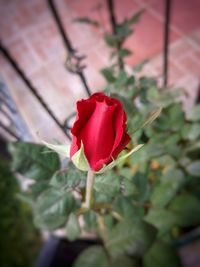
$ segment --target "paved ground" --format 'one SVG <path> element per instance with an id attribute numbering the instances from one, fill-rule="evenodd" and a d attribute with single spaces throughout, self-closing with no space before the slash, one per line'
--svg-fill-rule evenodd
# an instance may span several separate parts
<path id="1" fill-rule="evenodd" d="M 64 65 L 66 53 L 46 1 L 42 0 L 0 0 L 0 38 L 10 51 L 21 67 L 37 88 L 39 93 L 47 102 L 61 122 L 70 114 L 77 99 L 85 96 L 78 78 L 66 72 Z M 200 73 L 200 18 L 199 14 L 200 6 L 200 0 L 172 0 L 172 21 L 170 35 L 170 84 L 184 87 L 187 94 L 187 107 L 191 106 L 196 94 Z M 102 39 L 102 32 L 88 26 L 75 24 L 71 21 L 78 16 L 90 16 L 96 19 L 100 19 L 105 29 L 109 29 L 109 23 L 105 0 L 55 0 L 66 29 L 76 48 L 82 53 L 87 55 L 85 62 L 88 66 L 85 72 L 89 85 L 93 91 L 100 90 L 105 82 L 99 73 L 100 69 L 108 64 L 109 51 Z M 146 10 L 140 22 L 135 28 L 135 33 L 126 41 L 126 47 L 134 51 L 133 56 L 127 58 L 127 64 L 133 66 L 147 57 L 150 61 L 143 71 L 149 75 L 160 75 L 162 68 L 162 61 L 164 6 L 164 0 L 115 0 L 115 9 L 118 21 L 142 8 Z M 0 72 L 7 81 L 13 96 L 21 112 L 33 135 L 37 140 L 37 131 L 45 139 L 56 137 L 64 141 L 65 138 L 55 125 L 14 72 L 4 58 L 0 54 Z M 99 2 L 102 6 L 100 13 L 94 10 Z"/>

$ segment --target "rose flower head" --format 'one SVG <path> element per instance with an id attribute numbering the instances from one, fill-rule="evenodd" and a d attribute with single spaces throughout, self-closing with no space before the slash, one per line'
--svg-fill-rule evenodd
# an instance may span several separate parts
<path id="1" fill-rule="evenodd" d="M 126 146 L 130 141 L 130 137 L 126 131 L 126 115 L 121 103 L 119 100 L 109 97 L 102 93 L 96 93 L 87 99 L 84 99 L 77 102 L 77 114 L 75 122 L 71 130 L 72 136 L 72 142 L 70 152 L 70 157 L 76 166 L 82 170 L 86 170 L 90 169 L 95 172 L 99 171 L 105 166 L 112 162 Z M 80 162 L 84 159 L 86 163 Z"/>

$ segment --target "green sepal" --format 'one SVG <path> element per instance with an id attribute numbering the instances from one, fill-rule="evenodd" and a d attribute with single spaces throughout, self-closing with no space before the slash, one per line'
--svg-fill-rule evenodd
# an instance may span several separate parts
<path id="1" fill-rule="evenodd" d="M 72 161 L 76 167 L 82 171 L 86 171 L 90 170 L 90 167 L 88 162 L 84 153 L 84 149 L 83 144 L 81 141 L 81 146 L 79 150 L 73 155 L 72 160 Z"/>
<path id="2" fill-rule="evenodd" d="M 131 136 L 133 135 L 139 130 L 147 126 L 153 122 L 160 114 L 162 110 L 162 108 L 158 108 L 154 110 L 149 114 L 149 115 L 142 125 L 141 125 L 130 134 Z"/>
<path id="3" fill-rule="evenodd" d="M 57 145 L 51 144 L 43 140 L 41 140 L 44 145 L 50 149 L 54 151 L 60 155 L 65 157 L 69 158 L 70 152 L 70 145 L 66 145 L 58 144 Z"/>
<path id="4" fill-rule="evenodd" d="M 117 159 L 112 161 L 110 164 L 103 166 L 103 168 L 98 171 L 97 174 L 101 174 L 108 170 L 110 170 L 121 162 L 123 161 L 132 154 L 139 150 L 144 144 L 139 144 L 126 154 L 117 158 Z"/>

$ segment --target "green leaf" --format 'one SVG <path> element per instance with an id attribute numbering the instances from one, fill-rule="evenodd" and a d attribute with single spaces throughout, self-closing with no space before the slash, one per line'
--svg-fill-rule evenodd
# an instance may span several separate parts
<path id="1" fill-rule="evenodd" d="M 177 160 L 183 155 L 183 151 L 181 146 L 179 145 L 167 145 L 166 143 L 165 148 L 165 152 L 169 154 L 171 156 L 177 159 Z"/>
<path id="2" fill-rule="evenodd" d="M 79 256 L 75 262 L 76 263 L 72 266 L 75 267 L 107 267 L 109 266 L 108 263 L 105 251 L 104 250 L 101 246 L 93 246 L 83 251 Z"/>
<path id="3" fill-rule="evenodd" d="M 118 196 L 115 200 L 113 204 L 113 211 L 117 212 L 121 217 L 126 218 L 132 218 L 137 219 L 142 217 L 144 213 L 144 208 L 136 206 L 133 202 L 133 198 L 130 196 L 131 197 Z"/>
<path id="4" fill-rule="evenodd" d="M 143 68 L 149 61 L 148 60 L 144 60 L 142 61 L 138 64 L 135 66 L 134 65 L 133 71 L 136 72 L 140 72 Z"/>
<path id="5" fill-rule="evenodd" d="M 188 152 L 198 151 L 200 148 L 200 141 L 196 141 L 195 143 L 191 144 L 190 145 L 186 150 Z"/>
<path id="6" fill-rule="evenodd" d="M 119 57 L 123 58 L 128 56 L 132 54 L 133 53 L 129 50 L 124 48 L 120 48 L 122 49 L 118 50 L 118 52 L 117 52 L 119 56 Z"/>
<path id="7" fill-rule="evenodd" d="M 92 19 L 87 17 L 80 17 L 73 20 L 75 22 L 89 24 L 93 26 L 98 27 L 100 26 L 98 21 Z"/>
<path id="8" fill-rule="evenodd" d="M 26 203 L 30 206 L 33 207 L 34 201 L 34 200 L 31 196 L 26 193 L 19 193 L 16 195 L 17 199 L 18 199 Z"/>
<path id="9" fill-rule="evenodd" d="M 145 84 L 147 88 L 148 88 L 146 97 L 147 97 L 148 102 L 152 103 L 157 106 L 160 107 L 167 107 L 172 104 L 174 104 L 176 97 L 180 95 L 179 91 L 177 90 L 164 90 L 160 91 L 157 89 L 157 85 L 156 85 L 152 83 L 152 85 L 147 85 Z"/>
<path id="10" fill-rule="evenodd" d="M 120 49 L 116 51 L 113 51 L 110 58 L 113 59 L 111 58 L 118 57 L 122 58 L 130 56 L 132 53 L 130 50 L 123 48 Z"/>
<path id="11" fill-rule="evenodd" d="M 84 225 L 85 230 L 88 231 L 93 231 L 96 225 L 96 213 L 93 211 L 92 210 L 85 212 L 83 215 L 85 224 Z"/>
<path id="12" fill-rule="evenodd" d="M 110 253 L 113 257 L 115 257 L 124 253 L 125 252 L 127 252 L 132 255 L 142 255 L 146 252 L 153 242 L 155 238 L 156 234 L 156 229 L 151 225 L 143 221 L 135 219 L 131 220 L 125 220 L 121 222 L 118 223 L 112 230 L 109 234 L 108 241 L 107 239 L 106 246 L 107 248 Z"/>
<path id="13" fill-rule="evenodd" d="M 120 43 L 124 42 L 125 39 L 132 34 L 133 30 L 131 29 L 129 24 L 127 20 L 124 20 L 122 23 L 117 25 L 116 30 L 116 36 L 118 40 L 119 43 L 120 41 Z"/>
<path id="14" fill-rule="evenodd" d="M 29 192 L 31 196 L 35 199 L 45 190 L 46 190 L 50 187 L 49 182 L 49 181 L 44 180 L 46 181 L 39 180 L 41 181 L 38 181 L 29 186 Z"/>
<path id="15" fill-rule="evenodd" d="M 77 168 L 82 171 L 88 171 L 90 168 L 89 164 L 84 153 L 84 150 L 83 143 L 81 143 L 81 147 L 80 148 L 72 157 L 72 161 Z"/>
<path id="16" fill-rule="evenodd" d="M 191 108 L 187 114 L 187 119 L 193 121 L 199 121 L 200 119 L 200 104 L 198 104 Z"/>
<path id="17" fill-rule="evenodd" d="M 131 181 L 127 179 L 122 179 L 121 182 L 121 191 L 124 196 L 135 195 L 139 194 L 138 193 L 138 190 L 136 186 L 133 182 L 134 181 Z"/>
<path id="18" fill-rule="evenodd" d="M 93 196 L 95 200 L 95 203 L 109 203 L 113 200 L 113 196 L 111 196 L 107 194 L 105 194 L 101 192 L 101 193 L 94 190 L 93 194 L 94 192 Z"/>
<path id="19" fill-rule="evenodd" d="M 188 133 L 188 138 L 191 140 L 196 140 L 200 135 L 200 123 L 194 123 L 191 127 L 190 131 Z"/>
<path id="20" fill-rule="evenodd" d="M 144 261 L 144 267 L 170 267 L 181 267 L 181 264 L 177 254 L 174 248 L 171 246 L 160 241 L 160 242 L 155 243 L 150 249 L 144 257 L 143 263 Z"/>
<path id="21" fill-rule="evenodd" d="M 119 42 L 117 37 L 114 35 L 110 35 L 112 34 L 105 33 L 104 38 L 104 39 L 108 46 L 113 47 L 115 47 L 118 43 Z"/>
<path id="22" fill-rule="evenodd" d="M 177 163 L 170 155 L 165 155 L 161 156 L 157 158 L 156 159 L 156 160 L 161 166 L 166 168 L 167 167 L 171 169 L 174 169 Z"/>
<path id="23" fill-rule="evenodd" d="M 185 123 L 181 129 L 181 136 L 184 140 L 188 139 L 188 136 L 191 131 L 192 125 L 191 123 Z"/>
<path id="24" fill-rule="evenodd" d="M 178 144 L 180 142 L 181 138 L 180 134 L 178 133 L 174 133 L 176 134 L 170 134 L 172 135 L 168 137 L 167 140 L 165 140 L 164 144 L 168 146 L 172 146 Z"/>
<path id="25" fill-rule="evenodd" d="M 20 142 L 16 142 L 14 143 L 10 143 L 9 146 L 9 150 L 12 156 L 12 170 L 21 174 L 30 179 L 39 180 L 49 180 L 54 173 L 60 168 L 60 161 L 58 155 L 55 153 L 45 153 L 47 152 L 47 148 L 45 146 L 37 144 L 32 143 Z"/>
<path id="26" fill-rule="evenodd" d="M 159 184 L 155 186 L 150 199 L 154 207 L 160 208 L 166 206 L 176 194 L 179 189 L 183 183 L 184 179 L 184 175 L 181 170 L 176 169 L 172 169 L 162 178 Z"/>
<path id="27" fill-rule="evenodd" d="M 41 140 L 44 145 L 50 149 L 54 151 L 60 155 L 64 157 L 65 157 L 69 158 L 70 150 L 70 145 L 62 145 L 60 144 L 56 145 L 45 142 L 47 141 Z"/>
<path id="28" fill-rule="evenodd" d="M 66 227 L 67 238 L 71 241 L 73 241 L 80 235 L 81 231 L 80 227 L 79 222 L 76 215 L 72 213 L 71 213 L 69 217 L 67 222 Z"/>
<path id="29" fill-rule="evenodd" d="M 186 169 L 189 174 L 193 176 L 200 177 L 200 160 L 195 160 L 197 161 L 193 161 L 191 164 L 187 165 Z"/>
<path id="30" fill-rule="evenodd" d="M 194 226 L 199 224 L 200 222 L 200 200 L 194 196 L 190 195 L 192 194 L 182 193 L 184 194 L 179 195 L 176 197 L 174 199 L 171 203 L 169 207 L 169 210 L 175 213 L 178 219 L 177 224 L 177 225 L 182 226 Z"/>
<path id="31" fill-rule="evenodd" d="M 159 129 L 173 131 L 180 131 L 183 126 L 184 126 L 185 122 L 184 113 L 182 109 L 182 105 L 179 103 L 174 104 L 174 103 L 165 109 L 164 109 L 161 115 L 155 123 L 156 124 L 156 128 Z"/>
<path id="32" fill-rule="evenodd" d="M 136 196 L 134 196 L 137 200 L 142 202 L 143 201 L 147 201 L 149 198 L 149 192 L 148 175 L 148 170 L 149 172 L 148 168 L 144 173 L 142 172 L 138 172 L 134 175 L 133 179 L 133 183 L 134 183 L 137 189 L 137 193 Z"/>
<path id="33" fill-rule="evenodd" d="M 71 193 L 62 192 L 51 188 L 42 193 L 38 198 L 35 204 L 34 211 L 35 218 L 35 223 L 39 228 L 44 229 L 53 230 L 57 228 L 62 226 L 67 220 L 68 215 L 72 212 L 76 210 L 79 206 L 78 202 L 75 199 Z"/>
<path id="34" fill-rule="evenodd" d="M 138 267 L 141 265 L 135 260 L 134 260 L 127 256 L 124 255 L 113 259 L 111 263 L 112 264 L 108 266 L 110 267 Z"/>
<path id="35" fill-rule="evenodd" d="M 109 172 L 109 173 L 102 175 L 96 176 L 95 179 L 94 189 L 99 192 L 110 195 L 110 196 L 114 195 L 118 193 L 120 189 L 120 183 L 119 178 L 117 174 L 113 172 Z"/>
<path id="36" fill-rule="evenodd" d="M 131 18 L 128 19 L 128 23 L 131 25 L 136 23 L 139 22 L 140 19 L 142 14 L 144 13 L 144 9 L 142 9 L 132 15 Z"/>
<path id="37" fill-rule="evenodd" d="M 82 172 L 75 168 L 70 168 L 66 170 L 61 170 L 56 172 L 53 176 L 50 182 L 50 186 L 51 184 L 52 186 L 62 190 L 66 190 L 68 188 L 73 188 L 82 187 L 84 186 L 86 181 L 86 177 L 85 173 Z"/>
<path id="38" fill-rule="evenodd" d="M 132 87 L 135 83 L 135 78 L 132 74 L 131 76 L 129 76 L 126 82 L 127 85 L 132 85 Z M 133 86 L 131 91 L 129 91 L 132 97 L 133 97 L 134 94 L 133 89 L 135 89 Z"/>
<path id="39" fill-rule="evenodd" d="M 115 82 L 116 79 L 115 78 L 113 74 L 113 70 L 110 68 L 105 68 L 101 70 L 101 72 L 104 77 L 107 81 L 111 83 Z"/>
<path id="40" fill-rule="evenodd" d="M 115 212 L 112 212 L 112 214 L 107 214 L 103 217 L 103 221 L 105 226 L 106 231 L 105 229 L 106 232 L 112 230 L 112 228 L 113 228 L 115 224 L 115 219 L 117 215 L 117 219 L 118 218 L 122 218 L 118 215 L 120 214 L 116 214 Z M 102 234 L 102 238 L 104 238 L 105 238 L 105 236 L 103 237 L 103 236 Z M 99 233 L 100 235 L 100 230 Z"/>
<path id="41" fill-rule="evenodd" d="M 115 83 L 115 88 L 117 88 L 120 92 L 123 86 L 124 87 L 126 85 L 128 77 L 126 72 L 124 71 L 120 71 L 117 77 L 117 79 Z M 133 106 L 133 103 L 132 104 Z"/>
<path id="42" fill-rule="evenodd" d="M 163 235 L 164 234 L 168 231 L 170 231 L 172 227 L 176 225 L 178 220 L 176 214 L 171 211 L 160 208 L 151 208 L 148 213 L 145 217 L 145 221 L 146 221 L 153 225 L 158 229 L 159 229 L 159 235 Z"/>

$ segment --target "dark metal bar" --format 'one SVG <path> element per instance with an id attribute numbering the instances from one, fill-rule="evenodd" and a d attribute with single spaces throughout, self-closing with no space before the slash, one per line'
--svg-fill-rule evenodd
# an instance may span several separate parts
<path id="1" fill-rule="evenodd" d="M 15 103 L 12 98 L 12 97 L 9 92 L 9 90 L 2 77 L 0 75 L 0 92 L 3 97 L 1 103 L 2 101 L 2 107 L 1 105 L 0 110 L 4 111 L 4 105 L 6 108 L 6 112 L 8 111 L 10 115 L 11 122 L 15 127 L 15 133 L 19 136 L 20 140 L 29 141 L 33 140 L 32 139 L 32 137 L 30 133 L 26 124 L 20 115 Z M 5 112 L 4 115 L 6 115 Z"/>
<path id="2" fill-rule="evenodd" d="M 164 37 L 163 60 L 163 87 L 166 87 L 168 83 L 168 70 L 169 66 L 168 66 L 169 48 L 169 42 L 170 26 L 170 22 L 171 4 L 171 0 L 165 0 L 165 13 L 164 30 Z"/>
<path id="3" fill-rule="evenodd" d="M 55 122 L 65 135 L 70 139 L 70 135 L 64 130 L 64 127 L 55 116 L 53 112 L 51 111 L 46 103 L 38 93 L 36 89 L 31 82 L 26 76 L 25 74 L 14 59 L 13 59 L 8 50 L 4 47 L 2 43 L 0 41 L 0 50 L 4 56 L 12 66 L 17 73 L 21 78 L 26 85 L 32 93 L 37 99 L 43 107 Z"/>
<path id="4" fill-rule="evenodd" d="M 66 35 L 64 28 L 62 24 L 59 16 L 54 3 L 53 0 L 48 0 L 48 1 L 50 8 L 55 20 L 61 35 L 63 39 L 63 41 L 69 52 L 73 52 L 74 50 L 69 40 Z"/>
<path id="5" fill-rule="evenodd" d="M 200 103 L 200 85 L 199 83 L 198 90 L 195 103 L 198 104 Z"/>
<path id="6" fill-rule="evenodd" d="M 2 123 L 0 121 L 0 128 L 1 128 L 8 133 L 13 137 L 17 139 L 19 142 L 20 138 L 17 134 L 16 136 L 16 133 L 12 132 L 9 128 Z"/>
<path id="7" fill-rule="evenodd" d="M 3 103 L 6 107 L 7 105 L 7 108 L 13 112 L 15 112 L 15 111 L 10 105 L 7 101 L 7 100 L 2 97 L 1 96 L 0 94 L 0 103 Z M 1 95 L 1 90 L 0 93 Z"/>
<path id="8" fill-rule="evenodd" d="M 9 122 L 13 123 L 13 119 L 1 106 L 0 108 L 0 113 L 2 113 L 9 121 Z"/>
<path id="9" fill-rule="evenodd" d="M 117 25 L 115 16 L 114 11 L 114 9 L 113 0 L 107 0 L 107 3 L 109 12 L 110 20 L 112 28 L 113 33 L 117 34 L 116 33 L 116 29 Z"/>
<path id="10" fill-rule="evenodd" d="M 107 4 L 109 13 L 110 21 L 112 28 L 113 33 L 116 34 L 117 32 L 117 23 L 114 10 L 114 1 L 112 0 L 107 0 Z M 118 57 L 118 61 L 119 67 L 122 71 L 124 68 L 124 64 L 122 59 L 119 55 Z M 121 45 L 122 44 L 118 43 L 117 48 L 117 50 L 120 50 L 121 49 Z"/>
<path id="11" fill-rule="evenodd" d="M 66 31 L 65 31 L 60 18 L 59 15 L 58 11 L 55 4 L 53 0 L 48 0 L 49 6 L 51 10 L 53 16 L 63 40 L 63 42 L 66 48 L 68 53 L 70 54 L 69 57 L 70 59 L 73 58 L 77 61 L 77 63 L 75 67 L 77 70 L 71 72 L 77 75 L 78 75 L 84 86 L 86 92 L 88 96 L 92 95 L 83 72 L 83 68 L 80 66 L 80 62 L 84 57 L 75 55 L 77 54 L 77 53 L 76 49 L 74 49 L 67 35 Z"/>

